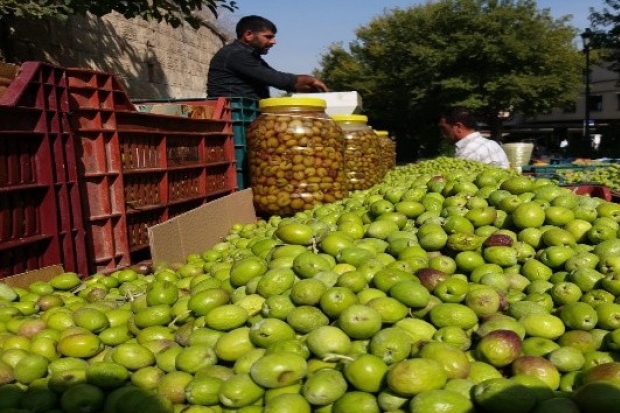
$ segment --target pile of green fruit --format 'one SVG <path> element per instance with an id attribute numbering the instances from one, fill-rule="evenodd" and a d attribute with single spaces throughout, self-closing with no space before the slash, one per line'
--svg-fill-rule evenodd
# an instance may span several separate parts
<path id="1" fill-rule="evenodd" d="M 603 185 L 615 191 L 620 191 L 620 164 L 610 164 L 607 166 L 601 166 L 584 169 L 569 169 L 565 170 L 559 169 L 557 173 L 561 181 L 569 185 L 573 184 L 588 183 L 595 183 Z"/>
<path id="2" fill-rule="evenodd" d="M 106 276 L 96 274 L 84 279 L 70 272 L 20 288 L 0 283 L 0 413 L 52 412 L 77 413 L 290 413 L 367 413 L 390 412 L 423 413 L 562 413 L 619 412 L 620 397 L 620 205 L 597 198 L 576 195 L 547 179 L 535 179 L 474 162 L 442 158 L 392 169 L 378 186 L 352 193 L 348 198 L 285 218 L 276 216 L 250 224 L 237 224 L 223 241 L 179 264 L 154 264 L 152 270 L 123 269 Z"/>

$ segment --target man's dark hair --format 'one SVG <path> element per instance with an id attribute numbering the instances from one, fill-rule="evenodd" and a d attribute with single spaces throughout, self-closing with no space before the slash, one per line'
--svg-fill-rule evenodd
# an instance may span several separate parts
<path id="1" fill-rule="evenodd" d="M 244 33 L 249 30 L 253 32 L 258 32 L 268 30 L 272 31 L 275 34 L 277 31 L 275 24 L 269 20 L 263 17 L 256 15 L 249 15 L 245 16 L 239 20 L 236 26 L 236 32 L 237 38 L 241 38 Z"/>
<path id="2" fill-rule="evenodd" d="M 473 110 L 462 106 L 453 106 L 441 112 L 441 117 L 445 119 L 447 124 L 453 125 L 459 123 L 470 129 L 477 129 L 477 121 L 475 113 Z"/>

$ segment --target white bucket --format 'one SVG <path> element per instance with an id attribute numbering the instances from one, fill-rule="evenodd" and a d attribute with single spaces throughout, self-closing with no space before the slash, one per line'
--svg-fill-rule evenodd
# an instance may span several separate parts
<path id="1" fill-rule="evenodd" d="M 502 145 L 502 149 L 503 148 L 508 158 L 511 168 L 518 169 L 522 168 L 524 166 L 529 164 L 534 147 L 533 143 L 516 142 L 518 143 L 507 143 Z"/>

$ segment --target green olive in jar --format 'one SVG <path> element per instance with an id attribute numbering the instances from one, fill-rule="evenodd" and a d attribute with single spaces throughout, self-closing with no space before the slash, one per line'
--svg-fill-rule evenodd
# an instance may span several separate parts
<path id="1" fill-rule="evenodd" d="M 345 143 L 345 153 L 344 157 L 345 167 L 345 172 L 348 182 L 348 186 L 350 190 L 360 190 L 367 189 L 378 183 L 383 178 L 380 175 L 380 150 L 378 137 L 374 130 L 367 125 L 368 120 L 367 116 L 356 114 L 344 115 L 333 115 L 332 117 L 343 130 Z"/>
<path id="2" fill-rule="evenodd" d="M 384 130 L 377 130 L 376 133 L 379 138 L 380 154 L 380 174 L 383 178 L 387 172 L 388 172 L 396 166 L 396 144 L 394 140 L 389 136 L 389 132 Z"/>
<path id="3" fill-rule="evenodd" d="M 311 98 L 294 98 L 286 97 L 259 100 L 260 115 L 252 123 L 246 132 L 248 163 L 250 182 L 254 195 L 254 202 L 257 212 L 262 215 L 290 216 L 297 212 L 310 209 L 319 203 L 329 203 L 344 198 L 348 193 L 347 183 L 344 166 L 344 142 L 342 129 L 325 112 L 326 103 L 323 99 Z"/>

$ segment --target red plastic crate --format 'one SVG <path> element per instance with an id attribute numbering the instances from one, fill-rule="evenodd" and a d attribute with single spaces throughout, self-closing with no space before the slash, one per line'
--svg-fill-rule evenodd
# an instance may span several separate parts
<path id="1" fill-rule="evenodd" d="M 0 243 L 18 243 L 29 238 L 39 236 L 45 235 L 42 229 L 42 212 L 40 206 L 44 203 L 45 190 L 35 190 L 31 191 L 24 191 L 3 193 L 0 199 Z"/>
<path id="2" fill-rule="evenodd" d="M 91 241 L 89 247 L 96 263 L 96 269 L 103 272 L 144 259 L 148 249 L 148 226 L 164 221 L 181 212 L 185 212 L 219 196 L 227 194 L 236 189 L 236 177 L 234 167 L 234 145 L 232 140 L 229 105 L 226 98 L 206 102 L 213 119 L 198 119 L 141 112 L 131 103 L 124 90 L 110 74 L 84 70 L 67 69 L 72 118 L 71 127 L 81 156 L 78 170 L 83 172 L 81 179 L 84 196 L 86 221 L 94 237 L 104 238 Z"/>
<path id="3" fill-rule="evenodd" d="M 0 187 L 34 184 L 37 183 L 36 159 L 41 142 L 40 137 L 23 135 L 18 135 L 13 138 L 0 139 Z"/>
<path id="4" fill-rule="evenodd" d="M 52 155 L 49 135 L 28 130 L 22 131 L 0 131 L 0 277 L 10 276 L 16 273 L 40 268 L 40 264 L 50 265 L 61 263 L 60 227 L 55 217 L 57 206 L 53 172 Z M 24 119 L 30 116 L 37 119 L 44 115 L 28 109 L 23 111 L 13 107 L 0 107 L 0 118 L 18 115 Z"/>
<path id="5" fill-rule="evenodd" d="M 133 174 L 124 176 L 124 197 L 127 210 L 138 210 L 144 207 L 154 205 L 158 205 L 162 203 L 163 184 L 162 174 Z"/>
<path id="6" fill-rule="evenodd" d="M 115 173 L 121 173 L 121 164 L 120 155 L 117 150 L 118 144 L 118 135 L 113 132 L 89 131 L 79 130 L 73 134 L 75 142 L 77 146 L 78 158 L 78 168 L 80 176 L 86 176 Z"/>
<path id="7" fill-rule="evenodd" d="M 126 107 L 122 104 L 118 105 L 119 101 L 123 101 L 124 99 L 119 97 L 120 93 L 115 91 L 86 88 L 83 89 L 79 88 L 74 88 L 71 94 L 71 104 L 86 109 L 105 109 L 112 110 Z"/>
<path id="8" fill-rule="evenodd" d="M 129 264 L 148 251 L 147 227 L 236 190 L 230 104 L 226 98 L 203 101 L 200 105 L 208 106 L 212 119 L 195 119 L 138 113 L 123 87 L 112 74 L 83 69 L 65 69 L 38 62 L 27 62 L 21 66 L 19 73 L 0 99 L 0 128 L 0 192 L 3 198 L 0 217 L 7 225 L 2 227 L 0 246 L 3 274 L 38 268 L 43 265 L 62 263 L 66 270 L 83 273 L 112 270 Z M 57 220 L 40 219 L 55 213 Z M 9 217 L 12 222 L 21 222 L 20 226 L 8 226 Z M 46 162 L 41 162 L 43 152 L 47 154 Z M 16 239 L 18 231 L 26 237 Z M 19 195 L 3 196 L 12 191 Z"/>
<path id="9" fill-rule="evenodd" d="M 67 127 L 68 95 L 65 69 L 39 62 L 27 62 L 22 64 L 14 79 L 0 99 L 0 103 L 3 107 L 0 117 L 0 134 L 9 138 L 0 145 L 0 172 L 2 185 L 21 181 L 21 185 L 45 185 L 45 201 L 34 210 L 45 218 L 42 233 L 37 236 L 52 237 L 44 247 L 30 248 L 25 245 L 20 248 L 20 254 L 6 254 L 21 258 L 25 252 L 42 253 L 47 255 L 26 260 L 29 264 L 28 270 L 40 268 L 31 266 L 37 262 L 48 265 L 61 263 L 66 271 L 74 271 L 86 276 L 88 269 L 88 259 L 84 246 L 85 236 L 79 191 L 75 147 Z M 27 200 L 31 187 L 12 187 Z M 15 168 L 16 154 L 18 154 L 20 166 L 19 177 Z M 48 164 L 44 159 L 48 149 L 52 160 Z M 58 248 L 60 258 L 49 259 Z M 17 263 L 13 271 L 21 271 L 24 267 Z M 41 134 L 42 140 L 37 144 L 39 138 L 34 137 L 34 133 Z M 53 229 L 48 222 L 57 222 Z M 29 239 L 25 238 L 19 242 L 26 244 Z M 1 174 L 5 166 L 7 174 Z M 49 219 L 56 214 L 57 220 Z"/>
<path id="10" fill-rule="evenodd" d="M 67 69 L 66 73 L 69 93 L 69 103 L 71 111 L 70 125 L 79 159 L 78 165 L 85 225 L 89 235 L 87 244 L 91 265 L 91 272 L 107 272 L 132 264 L 127 239 L 126 210 L 126 196 L 122 173 L 124 161 L 128 166 L 139 161 L 131 159 L 134 154 L 129 153 L 123 158 L 120 151 L 121 140 L 117 131 L 116 110 L 134 110 L 123 88 L 111 74 L 82 69 Z"/>
<path id="11" fill-rule="evenodd" d="M 206 147 L 206 162 L 209 163 L 230 162 L 235 160 L 235 150 L 233 141 L 229 135 L 219 134 L 211 134 L 206 137 L 205 145 Z"/>
<path id="12" fill-rule="evenodd" d="M 155 134 L 142 134 L 122 133 L 119 138 L 121 166 L 123 170 L 159 168 L 164 168 L 164 151 L 162 136 Z"/>
<path id="13" fill-rule="evenodd" d="M 136 102 L 139 108 L 139 111 L 154 114 L 173 114 L 177 116 L 187 117 L 195 119 L 215 119 L 224 120 L 228 122 L 232 121 L 231 108 L 231 104 L 229 98 L 219 97 L 221 98 L 194 99 L 190 98 L 186 99 L 154 100 L 142 99 Z"/>
<path id="14" fill-rule="evenodd" d="M 168 201 L 171 202 L 203 196 L 205 191 L 201 189 L 205 187 L 205 179 L 203 171 L 200 169 L 194 169 L 192 170 L 186 170 L 172 171 L 168 173 Z"/>
<path id="15" fill-rule="evenodd" d="M 117 183 L 119 176 L 97 176 L 95 177 L 85 177 L 81 182 L 81 188 L 84 194 L 83 201 L 84 212 L 89 221 L 106 217 L 119 215 L 124 213 L 124 200 L 123 187 Z"/>
<path id="16" fill-rule="evenodd" d="M 90 109 L 79 113 L 79 115 L 73 117 L 74 124 L 74 128 L 78 130 L 82 129 L 99 130 L 109 130 L 113 131 L 116 130 L 116 125 L 115 114 L 114 112 L 91 110 Z"/>
<path id="17" fill-rule="evenodd" d="M 35 243 L 27 243 L 23 245 L 17 245 L 12 248 L 0 251 L 0 279 L 24 272 L 39 269 L 50 265 L 54 265 L 54 261 L 49 258 L 58 254 L 53 238 L 47 238 Z M 56 264 L 60 261 L 55 261 Z"/>
<path id="18" fill-rule="evenodd" d="M 102 219 L 91 218 L 88 224 L 89 232 L 89 237 L 87 237 L 87 244 L 91 257 L 91 267 L 93 272 L 106 272 L 129 264 L 127 249 L 127 230 L 125 216 L 110 216 Z"/>
<path id="19" fill-rule="evenodd" d="M 37 109 L 23 108 L 25 109 L 6 106 L 2 106 L 0 109 L 2 112 L 2 116 L 0 116 L 0 130 L 4 133 L 8 132 L 25 133 L 39 132 L 44 133 L 46 129 L 46 122 L 47 124 L 45 113 Z"/>
<path id="20" fill-rule="evenodd" d="M 114 113 L 116 114 L 116 120 L 119 132 L 136 132 L 140 131 L 145 132 L 161 132 L 166 131 L 176 133 L 185 133 L 202 134 L 214 132 L 219 133 L 228 133 L 230 129 L 230 122 L 219 119 L 193 119 L 181 117 L 137 112 L 125 112 L 119 111 Z"/>
<path id="21" fill-rule="evenodd" d="M 202 141 L 203 137 L 199 135 L 180 135 L 168 134 L 166 137 L 166 152 L 167 166 L 171 167 L 204 163 L 205 159 L 204 151 L 202 149 Z"/>
<path id="22" fill-rule="evenodd" d="M 234 162 L 228 164 L 216 165 L 208 168 L 207 173 L 207 190 L 209 195 L 213 195 L 222 192 L 229 193 L 236 189 L 236 171 Z"/>
<path id="23" fill-rule="evenodd" d="M 135 107 L 127 95 L 126 90 L 116 79 L 112 74 L 80 68 L 71 68 L 66 70 L 68 85 L 70 92 L 70 103 L 71 107 L 85 109 L 89 108 L 100 109 L 120 110 L 135 111 Z"/>
<path id="24" fill-rule="evenodd" d="M 66 79 L 64 69 L 40 62 L 26 62 L 21 65 L 16 76 L 0 99 L 0 105 L 12 107 L 45 109 L 51 111 L 66 112 L 68 109 L 68 104 L 66 92 Z"/>
<path id="25" fill-rule="evenodd" d="M 154 210 L 148 211 L 138 214 L 129 214 L 127 218 L 127 232 L 128 234 L 129 246 L 132 251 L 136 251 L 144 248 L 148 248 L 149 244 L 148 239 L 148 227 L 162 222 L 166 219 L 164 210 Z"/>
<path id="26" fill-rule="evenodd" d="M 611 202 L 613 197 L 611 189 L 603 185 L 591 184 L 580 184 L 578 185 L 565 185 L 564 187 L 571 189 L 574 194 L 581 195 L 586 195 L 601 198 Z"/>

